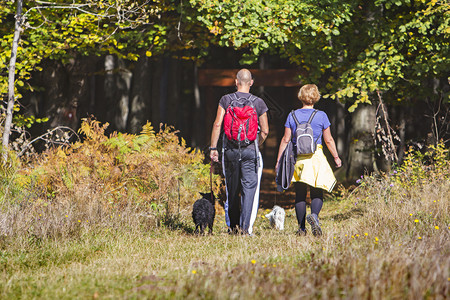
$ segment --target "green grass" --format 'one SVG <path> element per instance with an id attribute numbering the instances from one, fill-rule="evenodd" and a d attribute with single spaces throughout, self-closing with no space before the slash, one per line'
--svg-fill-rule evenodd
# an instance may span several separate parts
<path id="1" fill-rule="evenodd" d="M 263 216 L 267 211 L 260 210 L 255 226 L 255 237 L 228 236 L 222 215 L 217 216 L 213 235 L 195 236 L 191 234 L 193 225 L 188 215 L 180 220 L 182 225 L 171 229 L 167 227 L 140 227 L 125 220 L 109 218 L 110 222 L 87 226 L 71 237 L 43 238 L 20 236 L 3 236 L 0 245 L 0 299 L 32 298 L 43 299 L 174 298 L 235 299 L 248 298 L 252 299 L 315 298 L 337 298 L 446 299 L 450 294 L 449 190 L 448 186 L 429 199 L 410 200 L 399 205 L 382 202 L 363 202 L 355 204 L 352 197 L 339 201 L 326 201 L 321 214 L 324 234 L 320 239 L 312 236 L 299 237 L 295 235 L 296 221 L 294 210 L 287 210 L 285 231 L 272 230 Z"/>

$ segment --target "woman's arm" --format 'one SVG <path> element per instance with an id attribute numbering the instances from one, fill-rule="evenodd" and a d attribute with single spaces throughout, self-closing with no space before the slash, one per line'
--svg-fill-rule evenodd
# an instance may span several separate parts
<path id="1" fill-rule="evenodd" d="M 335 142 L 331 134 L 330 127 L 329 127 L 323 130 L 323 137 L 328 149 L 332 155 L 334 159 L 335 163 L 338 168 L 342 166 L 342 163 L 340 158 L 339 157 L 336 147 Z"/>
<path id="2" fill-rule="evenodd" d="M 283 138 L 281 140 L 277 157 L 276 169 L 278 169 L 279 161 L 281 157 L 283 152 L 291 139 L 291 129 L 287 127 L 285 127 L 285 130 Z"/>

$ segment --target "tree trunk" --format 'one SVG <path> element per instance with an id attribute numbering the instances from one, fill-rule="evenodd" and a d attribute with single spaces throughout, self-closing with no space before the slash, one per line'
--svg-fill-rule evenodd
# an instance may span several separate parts
<path id="1" fill-rule="evenodd" d="M 200 88 L 198 84 L 198 68 L 197 64 L 194 64 L 193 74 L 194 78 L 194 106 L 192 112 L 193 116 L 194 116 L 192 124 L 192 129 L 191 144 L 194 148 L 195 147 L 199 146 L 199 140 L 200 140 L 199 136 L 199 132 L 201 128 L 198 127 L 200 126 L 198 110 L 199 111 L 201 107 L 201 97 Z M 210 140 L 208 137 L 208 141 Z"/>
<path id="2" fill-rule="evenodd" d="M 170 60 L 170 64 L 168 68 L 169 72 L 168 77 L 168 81 L 169 87 L 167 93 L 167 99 L 166 118 L 165 122 L 168 124 L 173 126 L 177 129 L 181 129 L 179 126 L 179 120 L 181 116 L 182 111 L 180 111 L 179 107 L 181 91 L 181 80 L 182 76 L 180 65 L 182 60 L 171 58 Z"/>
<path id="3" fill-rule="evenodd" d="M 121 59 L 119 59 L 118 62 L 119 71 L 116 78 L 117 100 L 117 110 L 114 117 L 114 126 L 117 130 L 121 132 L 125 132 L 127 125 L 127 121 L 129 114 L 129 99 L 132 76 L 132 73 L 125 64 L 125 62 Z"/>
<path id="4" fill-rule="evenodd" d="M 370 174 L 373 170 L 374 164 L 373 165 L 374 158 L 373 156 L 374 150 L 373 131 L 375 127 L 375 117 L 376 107 L 372 105 L 359 105 L 358 107 L 352 115 L 350 139 L 348 154 L 348 159 L 347 178 L 353 180 L 366 173 Z"/>
<path id="5" fill-rule="evenodd" d="M 49 76 L 44 77 L 44 85 L 47 92 L 54 97 L 46 97 L 44 100 L 48 108 L 45 112 L 51 121 L 46 124 L 50 129 L 60 126 L 66 126 L 75 130 L 79 127 L 80 119 L 87 117 L 87 112 L 92 100 L 90 87 L 92 74 L 95 70 L 96 61 L 99 59 L 95 57 L 75 57 L 69 64 L 63 65 L 57 63 Z"/>
<path id="6" fill-rule="evenodd" d="M 135 134 L 141 132 L 143 124 L 150 120 L 151 92 L 151 67 L 150 60 L 147 56 L 143 55 L 138 61 L 134 70 L 133 75 L 131 91 L 131 96 L 130 111 L 128 119 L 128 131 Z"/>
<path id="7" fill-rule="evenodd" d="M 348 136 L 348 124 L 346 124 L 347 111 L 344 104 L 339 101 L 330 99 L 321 99 L 317 108 L 318 108 L 326 112 L 329 119 L 331 123 L 331 132 L 336 144 L 336 148 L 344 166 L 347 165 L 348 143 L 347 144 Z M 340 168 L 334 171 L 336 178 L 340 181 L 346 181 L 346 172 L 345 168 Z M 324 148 L 324 152 L 331 166 L 334 168 L 334 160 L 331 154 L 323 142 Z"/>
<path id="8" fill-rule="evenodd" d="M 6 163 L 8 146 L 9 142 L 9 138 L 11 130 L 13 113 L 13 109 L 15 100 L 14 90 L 15 76 L 15 69 L 17 56 L 18 44 L 20 38 L 20 34 L 22 29 L 22 0 L 17 0 L 17 11 L 16 15 L 15 28 L 11 52 L 11 56 L 9 68 L 8 83 L 8 102 L 7 106 L 5 123 L 4 128 L 2 141 L 3 151 L 3 163 Z"/>
<path id="9" fill-rule="evenodd" d="M 399 126 L 399 132 L 400 144 L 397 151 L 398 159 L 398 163 L 401 164 L 403 160 L 403 158 L 406 148 L 406 123 L 405 112 L 405 107 L 401 109 L 398 117 L 400 125 Z"/>
<path id="10" fill-rule="evenodd" d="M 160 100 L 161 98 L 161 83 L 163 72 L 163 58 L 157 58 L 152 64 L 152 73 L 151 102 L 151 119 L 153 126 L 156 131 L 159 131 L 161 120 Z"/>

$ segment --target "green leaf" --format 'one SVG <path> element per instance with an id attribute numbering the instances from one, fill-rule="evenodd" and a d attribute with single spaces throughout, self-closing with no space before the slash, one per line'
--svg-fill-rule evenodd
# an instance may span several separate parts
<path id="1" fill-rule="evenodd" d="M 253 55 L 244 54 L 239 62 L 242 65 L 251 65 L 257 62 L 258 57 L 257 57 Z"/>
<path id="2" fill-rule="evenodd" d="M 352 104 L 348 109 L 349 112 L 351 113 L 355 111 L 358 105 L 358 102 L 356 102 Z"/>

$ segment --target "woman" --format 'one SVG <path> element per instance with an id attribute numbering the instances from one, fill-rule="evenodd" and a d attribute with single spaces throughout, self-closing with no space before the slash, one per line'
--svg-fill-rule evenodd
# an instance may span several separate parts
<path id="1" fill-rule="evenodd" d="M 318 236 L 322 235 L 322 231 L 319 222 L 318 216 L 323 204 L 323 190 L 330 192 L 333 188 L 336 182 L 333 172 L 327 161 L 322 149 L 322 137 L 334 159 L 336 167 L 341 167 L 342 163 L 337 152 L 335 143 L 330 130 L 330 122 L 325 112 L 321 111 L 317 111 L 311 122 L 311 126 L 313 130 L 314 139 L 318 145 L 314 154 L 298 156 L 295 166 L 294 173 L 292 180 L 296 192 L 295 209 L 299 228 L 297 232 L 300 235 L 306 235 L 306 230 L 305 226 L 306 204 L 307 186 L 310 186 L 311 210 L 311 214 L 306 217 L 306 219 L 311 226 L 311 229 L 314 236 Z M 298 98 L 302 103 L 302 108 L 293 111 L 299 123 L 306 123 L 314 111 L 314 104 L 318 102 L 320 98 L 320 94 L 316 85 L 312 84 L 303 85 L 298 94 Z M 296 128 L 296 123 L 290 113 L 285 124 L 285 132 L 280 144 L 277 160 L 276 168 L 278 169 L 279 161 L 282 154 L 291 139 Z M 292 142 L 295 146 L 296 141 L 292 138 Z"/>

